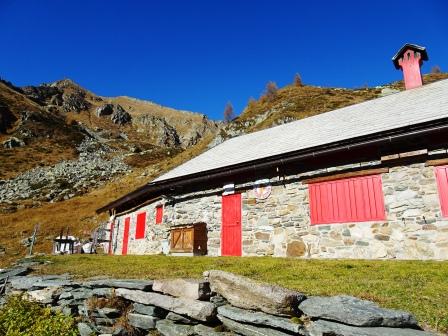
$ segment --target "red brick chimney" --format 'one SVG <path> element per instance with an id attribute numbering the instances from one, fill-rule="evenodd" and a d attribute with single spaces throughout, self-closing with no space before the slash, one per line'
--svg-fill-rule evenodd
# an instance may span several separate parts
<path id="1" fill-rule="evenodd" d="M 402 69 L 403 73 L 405 86 L 406 90 L 422 86 L 421 66 L 424 61 L 428 60 L 428 56 L 425 47 L 420 46 L 413 44 L 406 44 L 393 56 L 392 60 L 397 70 L 398 69 Z"/>

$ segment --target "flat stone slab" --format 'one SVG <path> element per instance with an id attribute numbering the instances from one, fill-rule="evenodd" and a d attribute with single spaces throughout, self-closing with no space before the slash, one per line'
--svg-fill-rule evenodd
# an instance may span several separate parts
<path id="1" fill-rule="evenodd" d="M 210 297 L 210 287 L 208 282 L 202 280 L 186 279 L 167 279 L 163 280 L 154 280 L 152 290 L 157 292 L 161 292 L 167 294 L 177 297 L 181 297 L 188 298 L 195 300 L 208 300 Z"/>
<path id="2" fill-rule="evenodd" d="M 167 320 L 161 320 L 156 322 L 156 328 L 162 336 L 191 336 L 195 335 L 195 332 L 192 326 L 188 325 L 176 324 L 171 321 Z"/>
<path id="3" fill-rule="evenodd" d="M 72 286 L 76 286 L 77 284 L 70 280 L 65 277 L 51 276 L 16 276 L 10 279 L 11 286 L 15 289 L 26 290 L 57 286 L 57 287 Z"/>
<path id="4" fill-rule="evenodd" d="M 375 303 L 349 296 L 342 296 L 324 297 L 316 296 L 311 297 L 300 303 L 299 308 L 304 313 L 310 317 L 340 322 L 349 325 L 371 327 L 385 327 L 404 328 L 409 327 L 413 328 L 418 327 L 418 323 L 412 314 L 402 311 L 381 308 Z"/>
<path id="5" fill-rule="evenodd" d="M 199 324 L 193 327 L 195 334 L 199 335 L 200 336 L 235 336 L 235 334 L 231 332 L 220 332 L 215 330 L 214 328 Z"/>
<path id="6" fill-rule="evenodd" d="M 151 316 L 162 318 L 165 318 L 168 312 L 164 309 L 151 305 L 146 305 L 138 303 L 134 303 L 133 306 L 133 311 L 136 313 Z"/>
<path id="7" fill-rule="evenodd" d="M 243 324 L 224 317 L 219 315 L 218 314 L 218 319 L 229 329 L 233 331 L 238 334 L 246 336 L 290 336 L 290 333 L 286 333 L 273 329 L 269 328 L 265 328 L 248 324 Z"/>
<path id="8" fill-rule="evenodd" d="M 50 304 L 54 302 L 59 295 L 61 291 L 61 287 L 50 287 L 41 289 L 37 290 L 31 291 L 26 292 L 26 294 L 30 300 L 38 302 L 42 304 Z"/>
<path id="9" fill-rule="evenodd" d="M 7 269 L 1 272 L 0 273 L 0 281 L 2 281 L 7 278 L 11 278 L 15 276 L 20 276 L 28 274 L 31 270 L 30 268 L 26 267 L 17 267 L 15 268 Z"/>
<path id="10" fill-rule="evenodd" d="M 261 284 L 250 279 L 227 272 L 216 270 L 203 272 L 206 279 L 210 282 L 211 290 L 218 293 L 226 299 L 234 306 L 246 309 L 255 310 L 259 310 L 269 314 L 285 316 L 286 315 L 295 315 L 298 304 L 306 298 L 304 294 L 277 286 L 265 284 Z"/>
<path id="11" fill-rule="evenodd" d="M 182 315 L 186 315 L 200 321 L 208 321 L 214 318 L 216 312 L 216 308 L 212 303 L 208 302 L 194 300 L 183 298 L 176 298 L 169 296 L 156 293 L 125 289 L 126 288 L 118 288 L 116 291 L 116 295 L 137 303 L 148 305 L 153 305 Z"/>
<path id="12" fill-rule="evenodd" d="M 309 336 L 323 336 L 332 335 L 339 336 L 436 336 L 433 333 L 412 329 L 389 328 L 385 327 L 360 327 L 350 326 L 329 321 L 321 320 L 313 321 L 308 328 Z"/>
<path id="13" fill-rule="evenodd" d="M 153 280 L 146 280 L 124 279 L 100 279 L 98 280 L 94 280 L 83 283 L 83 286 L 94 288 L 102 288 L 106 287 L 113 288 L 122 288 L 139 290 L 144 291 L 152 291 Z"/>
<path id="14" fill-rule="evenodd" d="M 132 313 L 129 313 L 127 317 L 128 317 L 128 321 L 131 326 L 141 329 L 146 330 L 154 329 L 156 327 L 156 323 L 158 319 L 158 318 L 151 316 Z"/>
<path id="15" fill-rule="evenodd" d="M 171 312 L 169 312 L 165 318 L 168 320 L 172 321 L 177 324 L 192 324 L 190 325 L 198 324 L 198 321 L 191 319 L 175 313 Z"/>
<path id="16" fill-rule="evenodd" d="M 255 324 L 256 325 L 262 325 L 270 327 L 276 328 L 303 335 L 305 332 L 305 327 L 301 324 L 294 323 L 289 319 L 271 315 L 262 312 L 250 311 L 230 306 L 229 304 L 224 306 L 218 307 L 217 311 L 219 315 L 233 320 L 238 322 Z"/>

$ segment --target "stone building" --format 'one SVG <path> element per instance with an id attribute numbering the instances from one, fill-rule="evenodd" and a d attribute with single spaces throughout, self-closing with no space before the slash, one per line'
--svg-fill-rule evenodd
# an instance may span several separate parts
<path id="1" fill-rule="evenodd" d="M 425 48 L 407 43 L 393 58 L 394 65 L 403 70 L 407 90 L 276 127 L 230 139 L 172 170 L 146 185 L 101 208 L 98 212 L 109 211 L 111 215 L 110 230 L 110 254 L 154 254 L 158 253 L 250 256 L 265 255 L 284 257 L 347 258 L 448 259 L 448 79 L 423 86 L 419 67 L 427 57 Z"/>

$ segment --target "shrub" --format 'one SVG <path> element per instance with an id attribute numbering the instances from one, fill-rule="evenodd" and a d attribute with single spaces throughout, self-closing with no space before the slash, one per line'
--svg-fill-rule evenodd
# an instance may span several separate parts
<path id="1" fill-rule="evenodd" d="M 301 74 L 296 73 L 294 77 L 294 86 L 299 87 L 303 86 L 302 79 L 300 75 Z"/>
<path id="2" fill-rule="evenodd" d="M 235 118 L 235 115 L 233 106 L 231 102 L 229 100 L 226 105 L 224 111 L 224 120 L 225 122 L 229 122 Z"/>
<path id="3" fill-rule="evenodd" d="M 276 96 L 277 94 L 278 88 L 275 82 L 271 81 L 269 81 L 266 86 L 264 97 L 269 101 L 273 100 Z"/>
<path id="4" fill-rule="evenodd" d="M 436 65 L 431 68 L 431 73 L 434 74 L 438 74 L 442 72 L 440 66 L 438 65 Z"/>
<path id="5" fill-rule="evenodd" d="M 73 336 L 78 335 L 78 331 L 75 325 L 73 318 L 66 316 L 61 313 L 52 313 L 50 309 L 41 307 L 38 303 L 32 302 L 25 300 L 20 296 L 11 296 L 5 305 L 0 309 L 0 336 L 58 336 L 56 335 Z"/>

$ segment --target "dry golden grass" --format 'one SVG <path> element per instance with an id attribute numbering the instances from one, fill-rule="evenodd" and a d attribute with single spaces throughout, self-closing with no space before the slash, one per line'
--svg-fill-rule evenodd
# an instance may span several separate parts
<path id="1" fill-rule="evenodd" d="M 140 166 L 145 168 L 135 168 L 132 173 L 125 176 L 115 178 L 101 187 L 86 194 L 64 201 L 52 203 L 46 203 L 39 207 L 33 207 L 33 202 L 23 203 L 26 207 L 10 214 L 0 214 L 0 245 L 6 248 L 6 255 L 0 257 L 0 267 L 5 266 L 26 253 L 27 249 L 20 244 L 21 239 L 31 236 L 34 226 L 40 224 L 36 246 L 34 252 L 51 253 L 52 239 L 68 227 L 69 233 L 82 238 L 89 237 L 92 230 L 102 222 L 108 220 L 108 215 L 104 213 L 97 216 L 95 210 L 147 183 L 160 174 L 203 152 L 213 136 L 209 136 L 195 146 L 188 149 L 172 157 L 164 158 L 155 163 L 149 160 L 147 165 L 143 162 L 139 162 Z"/>

